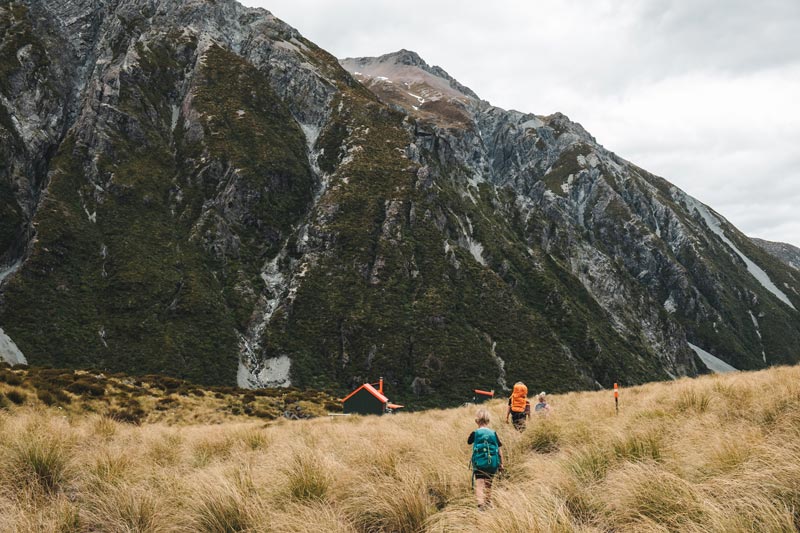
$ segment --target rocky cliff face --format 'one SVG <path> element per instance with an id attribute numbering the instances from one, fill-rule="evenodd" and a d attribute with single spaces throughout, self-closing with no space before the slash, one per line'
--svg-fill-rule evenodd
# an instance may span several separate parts
<path id="1" fill-rule="evenodd" d="M 790 244 L 779 242 L 773 242 L 755 238 L 750 238 L 754 243 L 772 255 L 791 267 L 797 270 L 800 270 L 800 249 Z"/>
<path id="2" fill-rule="evenodd" d="M 503 389 L 516 379 L 550 391 L 692 375 L 704 367 L 694 349 L 743 369 L 796 361 L 800 352 L 799 275 L 758 248 L 715 212 L 666 182 L 605 150 L 581 126 L 558 114 L 547 117 L 498 109 L 412 52 L 338 61 L 267 12 L 226 1 L 119 0 L 111 2 L 56 1 L 1 4 L 0 181 L 1 346 L 7 359 L 24 357 L 31 363 L 172 374 L 202 382 L 256 387 L 289 385 L 342 388 L 384 375 L 394 396 L 422 405 L 462 401 L 473 387 Z"/>

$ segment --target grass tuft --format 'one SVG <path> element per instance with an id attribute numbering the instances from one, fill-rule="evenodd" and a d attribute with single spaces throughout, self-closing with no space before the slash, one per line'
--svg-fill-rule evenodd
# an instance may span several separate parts
<path id="1" fill-rule="evenodd" d="M 30 488 L 39 489 L 49 494 L 53 494 L 63 488 L 73 473 L 70 464 L 70 446 L 57 435 L 32 430 L 20 436 L 11 446 L 9 450 L 9 459 L 12 471 L 12 476 L 16 478 L 20 489 Z"/>
<path id="2" fill-rule="evenodd" d="M 333 483 L 333 476 L 329 468 L 319 456 L 310 450 L 300 450 L 294 454 L 285 471 L 287 479 L 287 490 L 292 499 L 303 501 L 308 500 L 320 500 L 325 499 Z"/>
<path id="3" fill-rule="evenodd" d="M 245 499 L 235 486 L 224 480 L 219 479 L 201 484 L 196 490 L 192 498 L 195 503 L 192 512 L 192 526 L 195 531 L 203 533 L 234 533 L 248 531 L 249 523 Z"/>
<path id="4" fill-rule="evenodd" d="M 553 421 L 549 419 L 538 421 L 524 433 L 523 438 L 527 448 L 538 453 L 553 453 L 559 449 L 561 438 L 561 432 L 560 427 Z"/>

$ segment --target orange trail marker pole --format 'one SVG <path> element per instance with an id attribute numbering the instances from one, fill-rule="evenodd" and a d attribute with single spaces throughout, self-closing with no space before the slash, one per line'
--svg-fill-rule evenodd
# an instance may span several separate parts
<path id="1" fill-rule="evenodd" d="M 615 409 L 616 415 L 620 414 L 619 413 L 619 391 L 618 384 L 614 382 L 614 389 Z"/>

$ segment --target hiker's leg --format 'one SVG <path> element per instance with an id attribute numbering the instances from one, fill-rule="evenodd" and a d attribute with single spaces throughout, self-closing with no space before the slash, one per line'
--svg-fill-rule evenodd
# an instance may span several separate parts
<path id="1" fill-rule="evenodd" d="M 486 506 L 491 504 L 492 478 L 489 478 L 484 480 L 485 484 L 485 502 Z"/>
<path id="2" fill-rule="evenodd" d="M 485 503 L 485 485 L 488 480 L 481 478 L 475 478 L 475 492 L 478 506 L 483 507 Z"/>

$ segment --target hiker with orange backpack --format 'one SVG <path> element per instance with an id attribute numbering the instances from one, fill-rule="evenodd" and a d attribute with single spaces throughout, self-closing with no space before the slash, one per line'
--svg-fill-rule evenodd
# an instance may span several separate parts
<path id="1" fill-rule="evenodd" d="M 475 422 L 479 427 L 469 435 L 467 443 L 473 445 L 473 449 L 471 461 L 472 472 L 476 497 L 479 510 L 483 511 L 491 501 L 491 493 L 493 478 L 498 472 L 503 470 L 503 457 L 501 448 L 502 444 L 496 432 L 488 427 L 490 420 L 489 410 L 482 408 L 477 411 Z"/>
<path id="2" fill-rule="evenodd" d="M 530 419 L 531 413 L 530 402 L 527 397 L 528 388 L 523 382 L 518 382 L 514 384 L 511 396 L 509 398 L 506 416 L 506 424 L 509 420 L 510 415 L 514 426 L 519 432 L 525 429 L 527 420 Z"/>

